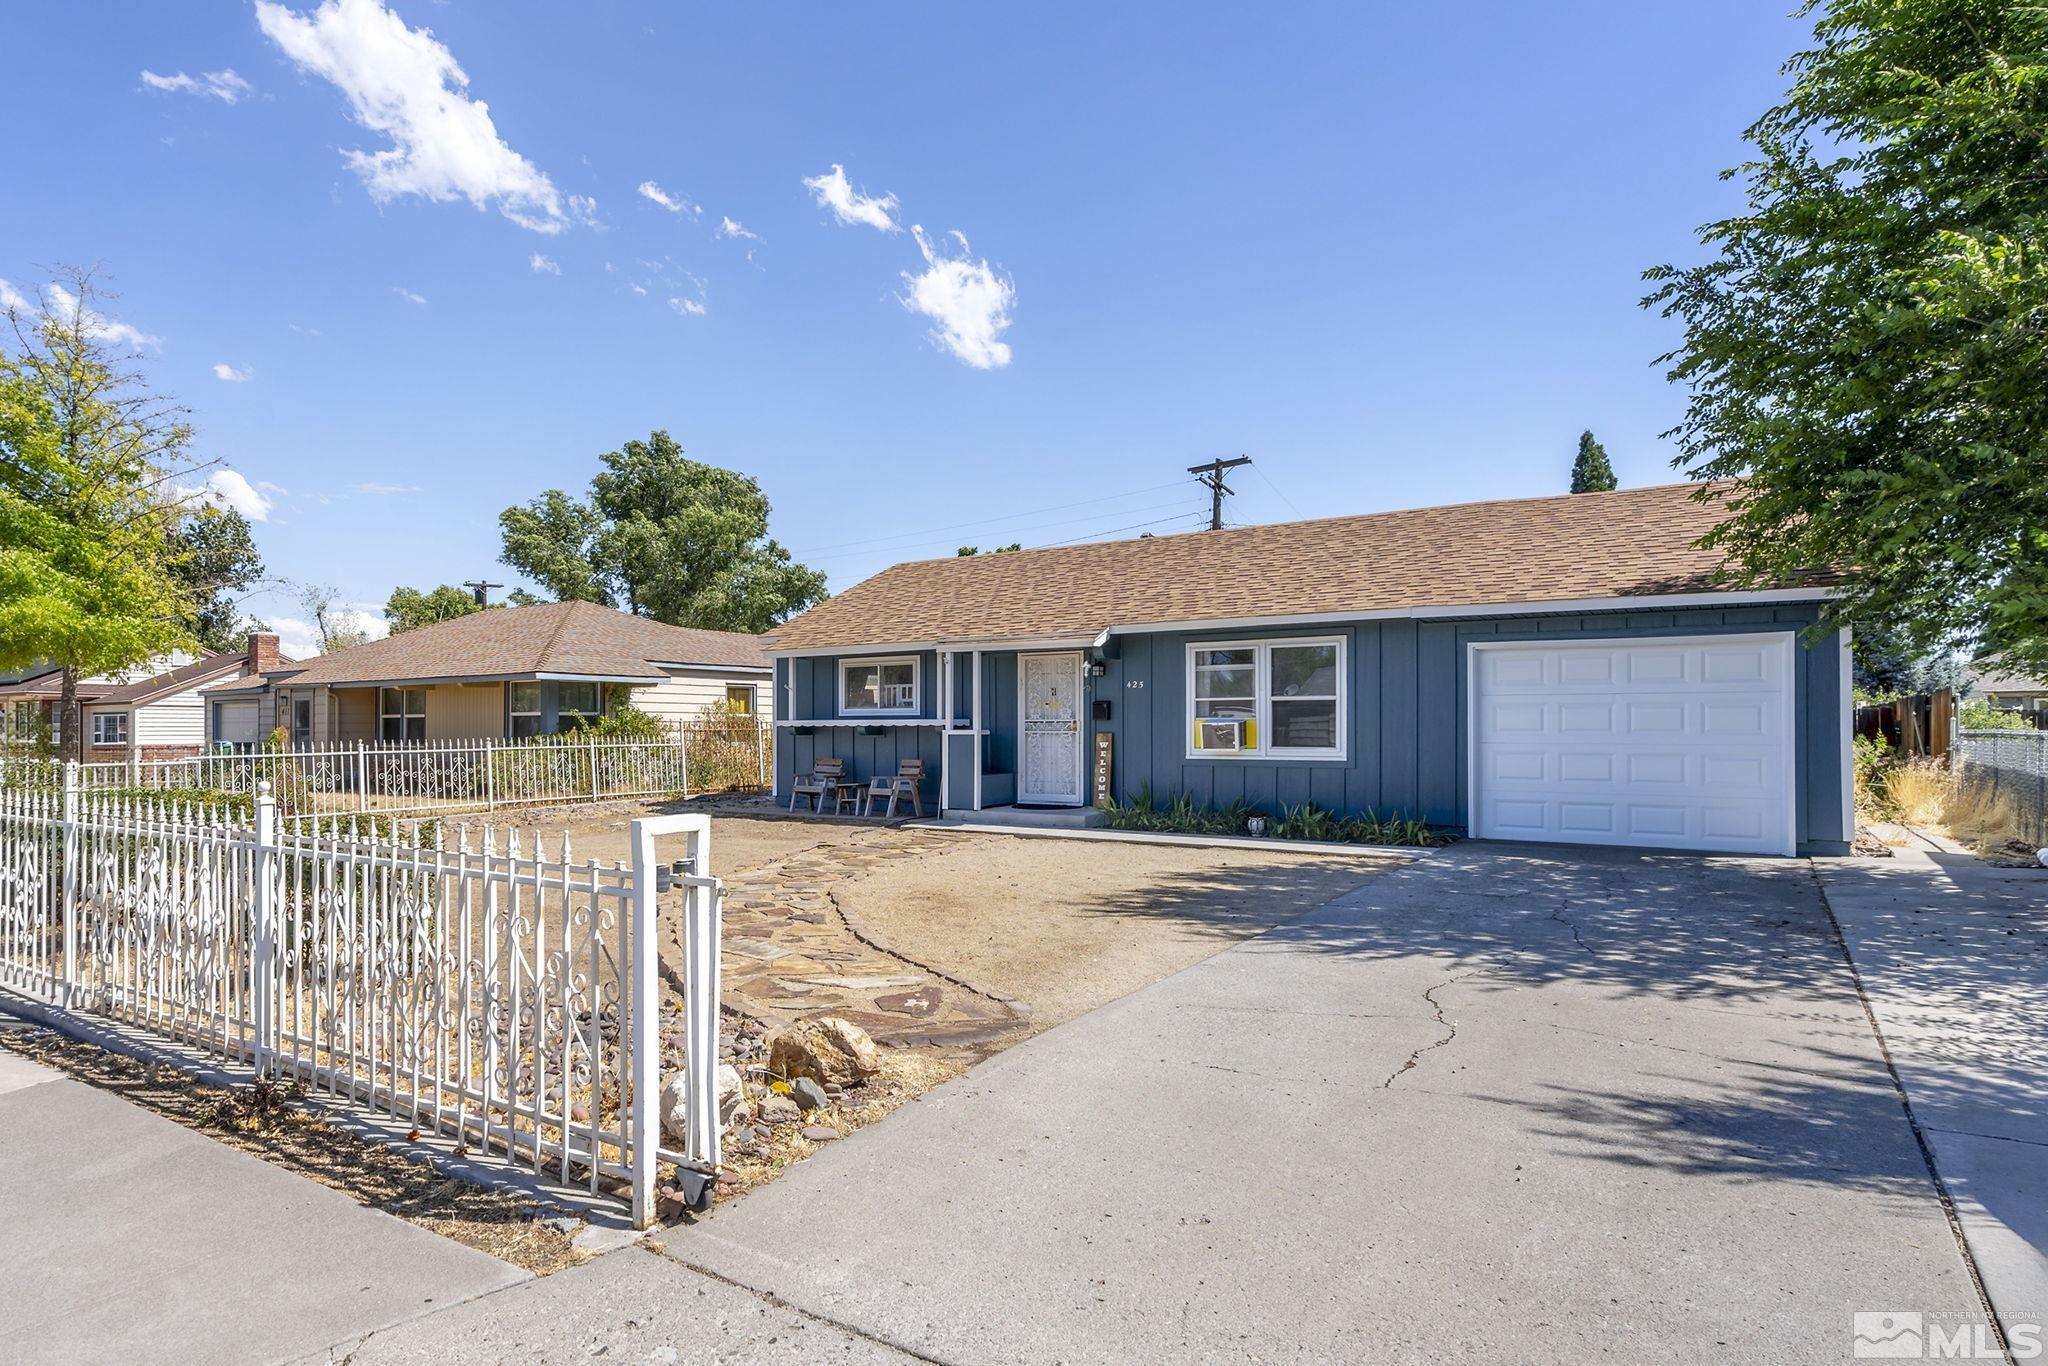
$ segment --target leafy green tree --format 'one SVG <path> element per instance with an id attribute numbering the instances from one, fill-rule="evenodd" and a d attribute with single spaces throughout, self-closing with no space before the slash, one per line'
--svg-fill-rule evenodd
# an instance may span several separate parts
<path id="1" fill-rule="evenodd" d="M 1581 434 L 1571 477 L 1570 492 L 1574 494 L 1615 490 L 1618 483 L 1603 445 L 1597 441 L 1589 429 Z"/>
<path id="2" fill-rule="evenodd" d="M 967 557 L 979 555 L 983 553 L 978 546 L 960 546 L 956 552 L 956 557 Z M 1008 545 L 995 547 L 987 553 L 994 554 L 1013 552 L 1022 549 L 1021 542 L 1014 542 Z"/>
<path id="3" fill-rule="evenodd" d="M 465 616 L 484 609 L 468 589 L 444 583 L 426 592 L 403 586 L 393 589 L 385 606 L 385 617 L 393 634 Z"/>
<path id="4" fill-rule="evenodd" d="M 238 594 L 252 588 L 264 574 L 264 564 L 254 543 L 252 526 L 242 513 L 208 504 L 189 505 L 173 537 L 172 560 L 175 578 L 190 604 L 185 626 L 203 648 L 217 653 L 240 648 L 251 630 L 262 629 L 261 624 L 243 614 Z"/>
<path id="5" fill-rule="evenodd" d="M 77 681 L 83 675 L 125 668 L 190 641 L 191 601 L 177 578 L 179 508 L 164 493 L 192 438 L 180 410 L 151 392 L 137 372 L 124 367 L 106 340 L 109 328 L 97 308 L 102 299 L 89 272 L 70 271 L 63 282 L 44 289 L 33 307 L 18 303 L 5 310 L 11 344 L 0 347 L 0 670 L 45 661 L 62 665 L 59 751 L 77 753 Z"/>
<path id="6" fill-rule="evenodd" d="M 1968 640 L 2025 668 L 2048 669 L 2048 202 L 2048 8 L 2015 0 L 1828 0 L 1819 6 L 1814 45 L 1789 61 L 1790 92 L 1747 131 L 1756 157 L 1736 172 L 1747 184 L 1748 210 L 1703 230 L 1714 259 L 1692 268 L 1656 267 L 1646 304 L 1684 321 L 1683 342 L 1665 358 L 1692 395 L 1675 436 L 1690 475 L 1723 482 L 1702 490 L 1732 514 L 1707 540 L 1727 553 L 1735 581 L 1770 584 L 1824 565 L 1845 573 L 1838 619 L 1885 622 L 1907 654 L 1924 656 Z"/>
<path id="7" fill-rule="evenodd" d="M 1853 633 L 1853 679 L 1856 690 L 1865 700 L 1876 701 L 1927 694 L 1946 688 L 1961 696 L 1969 690 L 1966 665 L 1960 655 L 1947 651 L 1919 655 L 1903 644 L 1897 634 L 1882 627 L 1860 624 Z"/>
<path id="8" fill-rule="evenodd" d="M 592 480 L 587 503 L 556 489 L 501 514 L 504 562 L 541 584 L 559 600 L 591 600 L 678 625 L 759 633 L 824 598 L 825 576 L 792 560 L 787 550 L 766 534 L 770 505 L 755 479 L 687 458 L 665 431 L 601 456 L 602 469 Z"/>

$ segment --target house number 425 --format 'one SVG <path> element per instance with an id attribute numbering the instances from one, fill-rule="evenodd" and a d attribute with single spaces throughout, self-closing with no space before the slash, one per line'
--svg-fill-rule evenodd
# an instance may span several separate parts
<path id="1" fill-rule="evenodd" d="M 1135 679 L 1126 681 L 1126 689 L 1143 689 L 1146 685 L 1144 680 Z"/>

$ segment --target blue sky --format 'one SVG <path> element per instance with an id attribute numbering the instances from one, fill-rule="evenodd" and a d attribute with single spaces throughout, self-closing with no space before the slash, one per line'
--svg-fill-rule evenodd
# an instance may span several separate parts
<path id="1" fill-rule="evenodd" d="M 497 561 L 496 513 L 553 485 L 581 491 L 602 451 L 663 426 L 694 456 L 757 476 L 774 502 L 772 533 L 841 588 L 894 561 L 982 545 L 1192 527 L 1207 498 L 1181 471 L 1214 455 L 1252 454 L 1228 516 L 1256 522 L 1562 490 L 1579 430 L 1601 435 L 1626 485 L 1669 481 L 1667 429 L 1683 402 L 1653 364 L 1674 330 L 1637 307 L 1644 266 L 1697 256 L 1692 230 L 1739 202 L 1715 174 L 1741 158 L 1740 130 L 1780 92 L 1779 64 L 1806 36 L 1784 0 L 1592 0 L 1569 6 L 1079 4 L 820 6 L 331 1 L 224 3 L 24 6 L 9 18 L 13 62 L 0 101 L 12 138 L 0 186 L 0 278 L 27 292 L 54 263 L 99 264 L 154 383 L 192 408 L 200 448 L 267 502 L 257 535 L 273 572 L 374 606 L 396 585 L 512 577 Z M 293 631 L 288 597 L 253 603 Z"/>

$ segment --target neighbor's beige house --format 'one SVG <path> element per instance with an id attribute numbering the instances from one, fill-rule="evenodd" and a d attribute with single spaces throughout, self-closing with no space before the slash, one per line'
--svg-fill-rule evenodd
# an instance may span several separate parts
<path id="1" fill-rule="evenodd" d="M 675 729 L 715 709 L 772 720 L 772 666 L 753 635 L 675 627 L 587 602 L 493 608 L 268 672 L 256 679 L 230 680 L 205 690 L 206 734 L 210 748 L 253 747 L 281 728 L 294 746 L 528 737 L 572 729 L 628 703 Z"/>

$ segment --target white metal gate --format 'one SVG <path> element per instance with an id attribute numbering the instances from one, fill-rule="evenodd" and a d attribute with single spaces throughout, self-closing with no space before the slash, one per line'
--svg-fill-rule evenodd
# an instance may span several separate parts
<path id="1" fill-rule="evenodd" d="M 69 766 L 64 785 L 0 789 L 0 983 L 66 1009 L 100 1011 L 448 1133 L 465 1149 L 508 1157 L 552 1179 L 597 1190 L 627 1183 L 637 1225 L 651 1222 L 658 1159 L 675 1162 L 682 1185 L 703 1192 L 720 1159 L 716 1088 L 721 884 L 710 875 L 710 817 L 695 814 L 633 821 L 633 865 L 576 862 L 566 838 L 551 850 L 514 832 L 419 839 L 419 824 L 342 818 L 285 833 L 265 783 L 246 827 L 216 813 L 80 788 Z M 680 895 L 685 958 L 686 1143 L 675 1151 L 660 1148 L 659 894 L 665 881 Z M 657 839 L 683 836 L 685 870 L 670 874 L 657 861 Z"/>
<path id="2" fill-rule="evenodd" d="M 1029 803 L 1080 804 L 1084 794 L 1081 730 L 1082 655 L 1075 653 L 1027 653 L 1019 656 L 1020 736 L 1017 801 Z"/>

